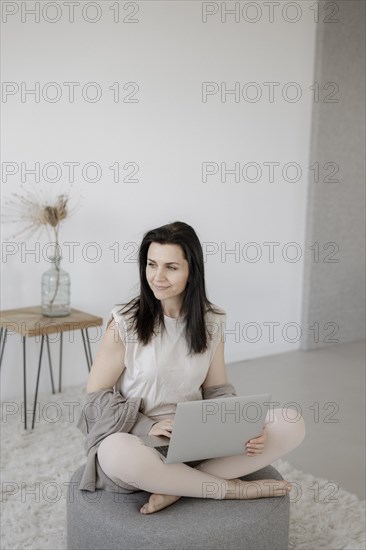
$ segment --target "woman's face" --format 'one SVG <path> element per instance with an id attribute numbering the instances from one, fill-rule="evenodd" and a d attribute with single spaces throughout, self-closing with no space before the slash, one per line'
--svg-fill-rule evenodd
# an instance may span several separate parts
<path id="1" fill-rule="evenodd" d="M 189 268 L 182 249 L 179 245 L 171 244 L 162 244 L 152 242 L 149 247 L 147 256 L 146 277 L 149 285 L 157 299 L 170 301 L 169 298 L 177 297 L 184 292 L 189 276 Z"/>

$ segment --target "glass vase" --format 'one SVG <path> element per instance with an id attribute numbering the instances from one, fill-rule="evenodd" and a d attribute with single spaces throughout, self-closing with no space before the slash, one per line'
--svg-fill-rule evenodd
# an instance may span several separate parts
<path id="1" fill-rule="evenodd" d="M 42 276 L 42 315 L 52 317 L 66 316 L 71 313 L 70 300 L 70 278 L 68 273 L 60 267 L 61 257 L 51 257 L 52 264 L 51 268 L 44 272 Z"/>

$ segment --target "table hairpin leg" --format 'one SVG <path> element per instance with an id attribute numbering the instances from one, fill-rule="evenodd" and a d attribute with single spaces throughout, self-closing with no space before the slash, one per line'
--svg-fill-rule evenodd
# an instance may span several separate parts
<path id="1" fill-rule="evenodd" d="M 84 329 L 81 329 L 82 338 L 87 362 L 88 371 L 90 372 L 92 362 L 92 358 L 90 348 L 90 344 L 87 329 L 85 329 L 86 331 L 86 337 L 84 334 Z M 87 341 L 87 346 L 86 344 Z"/>
<path id="2" fill-rule="evenodd" d="M 63 337 L 63 333 L 61 330 L 60 335 L 60 346 L 59 365 L 59 392 L 61 392 L 61 381 L 62 363 L 62 355 Z"/>
<path id="3" fill-rule="evenodd" d="M 27 429 L 27 419 L 26 396 L 26 337 L 22 335 L 23 353 L 23 391 L 24 413 L 24 428 Z M 7 335 L 7 329 L 1 326 L 0 333 L 0 367 L 1 367 L 4 351 Z M 51 381 L 52 393 L 55 394 L 52 366 L 49 341 L 48 335 L 46 335 L 46 339 L 49 365 Z M 38 390 L 38 378 L 37 380 L 37 392 Z M 41 348 L 43 345 L 43 336 L 42 341 Z M 32 429 L 34 424 L 34 419 L 33 421 Z M 42 356 L 42 349 L 41 354 Z"/>
<path id="4" fill-rule="evenodd" d="M 24 411 L 24 428 L 26 431 L 27 427 L 27 410 L 26 389 L 26 338 L 23 334 L 22 336 L 23 354 L 23 391 Z"/>
<path id="5" fill-rule="evenodd" d="M 0 335 L 0 368 L 1 366 L 4 350 L 7 334 L 7 329 L 2 327 L 1 326 Z"/>
<path id="6" fill-rule="evenodd" d="M 52 365 L 51 360 L 50 347 L 48 334 L 46 334 L 46 340 L 48 356 L 49 366 L 51 381 L 52 393 L 55 394 L 54 383 L 53 378 Z"/>
<path id="7" fill-rule="evenodd" d="M 90 342 L 88 332 L 88 328 L 85 329 L 86 334 L 86 338 L 88 347 L 89 355 L 90 367 L 91 367 L 93 362 L 92 358 Z"/>
<path id="8" fill-rule="evenodd" d="M 34 428 L 35 414 L 37 402 L 38 390 L 39 381 L 41 366 L 42 357 L 44 340 L 45 335 L 42 335 L 40 352 L 38 368 L 36 386 L 35 396 L 34 401 L 33 414 L 32 425 L 32 429 Z"/>

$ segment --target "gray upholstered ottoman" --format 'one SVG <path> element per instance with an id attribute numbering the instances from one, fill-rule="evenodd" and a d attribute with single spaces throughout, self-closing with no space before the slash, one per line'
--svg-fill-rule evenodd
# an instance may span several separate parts
<path id="1" fill-rule="evenodd" d="M 184 497 L 169 507 L 150 515 L 144 515 L 139 512 L 140 507 L 148 500 L 150 493 L 143 491 L 126 494 L 98 490 L 94 492 L 78 490 L 84 465 L 75 470 L 68 487 L 67 502 L 67 550 L 146 550 L 154 549 L 165 550 L 211 549 L 280 550 L 288 550 L 290 499 L 289 495 L 275 497 L 244 500 L 221 500 Z M 245 480 L 266 479 L 283 479 L 280 473 L 272 466 L 268 466 L 241 479 Z"/>

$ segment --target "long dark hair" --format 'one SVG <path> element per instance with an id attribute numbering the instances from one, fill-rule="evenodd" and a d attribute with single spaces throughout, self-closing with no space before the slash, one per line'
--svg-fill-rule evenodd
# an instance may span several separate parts
<path id="1" fill-rule="evenodd" d="M 123 304 L 116 304 L 122 306 L 120 313 L 132 312 L 130 319 L 132 331 L 137 334 L 138 340 L 147 345 L 153 336 L 156 323 L 165 330 L 164 315 L 160 300 L 156 299 L 146 279 L 147 252 L 151 243 L 180 245 L 189 267 L 189 281 L 186 285 L 183 301 L 180 312 L 185 322 L 185 335 L 189 350 L 189 354 L 202 353 L 208 349 L 208 338 L 212 337 L 205 320 L 205 315 L 208 311 L 218 314 L 223 314 L 206 297 L 203 252 L 198 236 L 191 226 L 179 220 L 148 231 L 144 235 L 139 250 L 138 256 L 140 280 L 140 295 Z"/>

